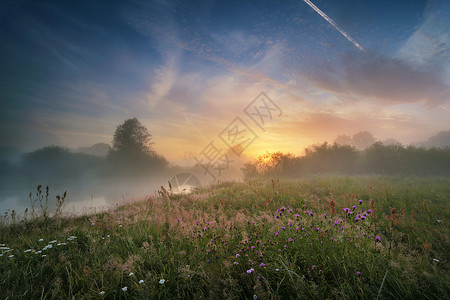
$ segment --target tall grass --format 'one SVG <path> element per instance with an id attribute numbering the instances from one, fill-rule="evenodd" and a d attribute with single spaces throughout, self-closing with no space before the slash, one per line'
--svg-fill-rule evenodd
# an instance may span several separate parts
<path id="1" fill-rule="evenodd" d="M 322 176 L 304 178 L 300 180 L 258 180 L 241 183 L 224 183 L 200 189 L 189 195 L 175 195 L 164 193 L 119 207 L 113 211 L 87 216 L 58 219 L 37 218 L 1 227 L 0 294 L 3 298 L 125 298 L 145 299 L 206 298 L 247 299 L 255 296 L 259 299 L 273 298 L 350 299 L 403 299 L 448 299 L 450 287 L 448 224 L 449 214 L 450 178 L 352 177 Z"/>

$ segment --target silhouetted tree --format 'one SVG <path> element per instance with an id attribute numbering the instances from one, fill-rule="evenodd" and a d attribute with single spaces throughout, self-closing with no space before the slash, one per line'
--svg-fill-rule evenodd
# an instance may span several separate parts
<path id="1" fill-rule="evenodd" d="M 360 132 L 353 135 L 352 140 L 352 145 L 357 148 L 360 149 L 364 149 L 376 142 L 376 141 L 372 134 L 371 133 L 367 131 L 362 131 L 364 132 Z"/>
<path id="2" fill-rule="evenodd" d="M 147 130 L 136 118 L 131 118 L 133 119 L 128 119 L 122 124 L 117 127 L 115 133 L 114 132 L 113 144 L 111 152 L 122 153 L 128 155 L 146 155 L 153 154 L 152 146 L 154 143 L 151 135 Z"/>
<path id="3" fill-rule="evenodd" d="M 128 119 L 116 128 L 112 144 L 112 148 L 108 154 L 108 158 L 116 170 L 123 174 L 130 175 L 141 175 L 149 173 L 151 171 L 165 167 L 168 163 L 166 159 L 160 156 L 153 150 L 152 146 L 154 143 L 151 135 L 148 131 L 136 118 Z"/>
<path id="4" fill-rule="evenodd" d="M 439 132 L 435 135 L 430 137 L 427 142 L 424 143 L 426 147 L 444 148 L 449 147 L 450 147 L 450 130 L 446 131 L 441 131 Z"/>

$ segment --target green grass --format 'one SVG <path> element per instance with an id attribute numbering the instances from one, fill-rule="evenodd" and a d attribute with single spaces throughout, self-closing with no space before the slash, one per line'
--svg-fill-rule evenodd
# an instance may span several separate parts
<path id="1" fill-rule="evenodd" d="M 96 298 L 139 299 L 211 299 L 251 299 L 255 295 L 260 299 L 376 299 L 379 294 L 380 299 L 448 299 L 450 290 L 449 251 L 450 178 L 357 177 L 321 176 L 292 180 L 259 180 L 242 183 L 225 183 L 197 190 L 193 193 L 185 196 L 167 194 L 118 207 L 112 212 L 79 217 L 53 218 L 39 218 L 0 226 L 0 243 L 4 244 L 0 261 L 0 296 L 4 299 Z M 355 215 L 371 212 L 355 222 Z M 351 216 L 344 208 L 352 209 L 356 206 Z M 332 199 L 335 204 L 334 214 L 330 205 Z M 385 274 L 385 283 L 379 291 Z M 53 246 L 42 251 L 48 245 Z"/>

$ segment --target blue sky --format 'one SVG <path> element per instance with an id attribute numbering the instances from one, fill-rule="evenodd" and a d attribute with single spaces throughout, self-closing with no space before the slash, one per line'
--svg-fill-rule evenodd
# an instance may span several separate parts
<path id="1" fill-rule="evenodd" d="M 421 140 L 441 130 L 450 130 L 449 92 L 450 74 L 448 41 L 450 5 L 445 1 L 338 1 L 310 0 L 313 4 L 335 22 L 341 33 L 304 1 L 146 1 L 0 1 L 0 52 L 1 146 L 11 146 L 27 151 L 52 144 L 75 148 L 101 142 L 111 142 L 115 127 L 129 117 L 137 117 L 151 132 L 156 142 L 156 150 L 175 162 L 198 152 L 221 132 L 262 90 L 282 108 L 283 116 L 271 123 L 267 130 L 256 132 L 260 137 L 248 151 L 249 156 L 276 150 L 298 153 L 309 144 L 326 140 L 331 141 L 338 135 L 368 130 L 381 140 L 391 137 L 405 143 Z M 363 50 L 355 46 L 342 32 L 359 44 Z"/>

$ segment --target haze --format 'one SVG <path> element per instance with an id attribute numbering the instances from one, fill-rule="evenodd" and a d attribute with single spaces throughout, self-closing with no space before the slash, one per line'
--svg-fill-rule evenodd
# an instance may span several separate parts
<path id="1" fill-rule="evenodd" d="M 236 159 L 253 159 L 267 152 L 279 151 L 301 155 L 305 147 L 326 141 L 333 142 L 340 135 L 352 136 L 360 132 L 370 132 L 379 142 L 391 139 L 406 145 L 424 142 L 437 133 L 450 130 L 450 66 L 449 59 L 450 5 L 448 1 L 328 1 L 323 0 L 303 1 L 127 1 L 91 1 L 0 1 L 0 100 L 0 148 L 17 153 L 27 153 L 52 144 L 74 150 L 100 143 L 111 144 L 116 126 L 135 116 L 153 136 L 155 151 L 166 158 L 172 165 L 191 166 L 196 163 L 195 158 L 212 140 L 228 151 L 219 134 L 238 117 L 258 136 Z M 262 91 L 279 109 L 264 127 L 257 126 L 244 110 Z"/>

